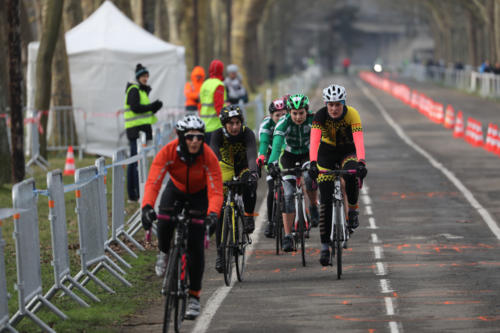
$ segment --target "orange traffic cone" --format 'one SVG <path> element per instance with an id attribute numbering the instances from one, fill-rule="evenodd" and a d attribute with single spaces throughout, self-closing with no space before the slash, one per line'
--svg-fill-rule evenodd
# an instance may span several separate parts
<path id="1" fill-rule="evenodd" d="M 496 134 L 497 130 L 495 127 L 496 125 L 489 123 L 488 129 L 487 131 L 486 140 L 484 145 L 483 148 L 488 151 L 494 151 L 496 147 Z"/>
<path id="2" fill-rule="evenodd" d="M 69 146 L 68 148 L 64 170 L 64 175 L 74 175 L 75 173 L 74 150 L 73 152 L 73 146 Z"/>
<path id="3" fill-rule="evenodd" d="M 455 122 L 453 136 L 456 138 L 460 138 L 464 136 L 464 124 L 463 115 L 462 111 L 458 111 Z"/>
<path id="4" fill-rule="evenodd" d="M 450 105 L 449 104 L 446 108 L 445 116 L 444 127 L 448 129 L 452 129 L 454 127 L 455 119 L 455 113 L 453 107 Z"/>

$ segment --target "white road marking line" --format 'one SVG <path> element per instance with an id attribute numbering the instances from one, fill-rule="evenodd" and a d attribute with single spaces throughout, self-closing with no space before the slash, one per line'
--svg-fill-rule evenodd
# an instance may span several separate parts
<path id="1" fill-rule="evenodd" d="M 387 275 L 386 268 L 386 267 L 385 263 L 379 262 L 378 263 L 377 261 L 376 266 L 377 269 L 375 274 L 381 276 Z"/>
<path id="2" fill-rule="evenodd" d="M 394 130 L 402 140 L 428 160 L 431 165 L 443 173 L 457 188 L 464 196 L 469 203 L 479 214 L 495 236 L 500 240 L 500 228 L 497 223 L 490 214 L 476 199 L 470 190 L 448 169 L 434 158 L 426 151 L 419 146 L 405 134 L 403 130 L 392 118 L 385 109 L 360 80 L 355 80 L 356 84 L 378 109 L 387 122 Z"/>
<path id="3" fill-rule="evenodd" d="M 392 290 L 390 285 L 390 281 L 386 279 L 380 279 L 380 284 L 381 292 L 384 293 L 390 293 L 394 291 L 395 290 Z"/>
<path id="4" fill-rule="evenodd" d="M 363 201 L 363 202 L 365 205 L 369 205 L 371 204 L 371 200 L 369 196 L 367 195 L 362 195 L 361 197 Z"/>
<path id="5" fill-rule="evenodd" d="M 373 215 L 372 209 L 371 206 L 367 205 L 369 206 L 365 206 L 365 214 L 368 215 Z"/>
<path id="6" fill-rule="evenodd" d="M 211 321 L 222 303 L 233 287 L 236 280 L 236 272 L 233 272 L 230 286 L 226 286 L 224 285 L 216 289 L 207 302 L 202 312 L 196 321 L 196 324 L 192 331 L 194 333 L 205 333 L 209 328 Z M 264 219 L 266 206 L 266 200 L 263 200 L 259 210 L 259 219 L 262 223 L 256 223 L 256 227 L 252 235 L 252 244 L 246 248 L 247 253 L 252 253 L 253 249 L 259 240 L 264 223 Z M 250 256 L 246 256 L 245 261 L 246 263 Z"/>
<path id="7" fill-rule="evenodd" d="M 380 239 L 379 241 L 377 234 L 373 233 L 371 235 L 372 243 L 380 243 Z"/>
<path id="8" fill-rule="evenodd" d="M 382 259 L 383 255 L 383 251 L 381 247 L 379 246 L 374 246 L 373 251 L 374 251 L 375 259 L 378 260 Z"/>
<path id="9" fill-rule="evenodd" d="M 375 223 L 375 218 L 373 217 L 369 217 L 369 225 L 368 229 L 378 229 L 378 228 Z"/>
<path id="10" fill-rule="evenodd" d="M 448 239 L 462 239 L 465 237 L 463 236 L 454 235 L 447 233 L 443 233 L 445 234 L 439 234 L 439 236 L 443 236 Z"/>
<path id="11" fill-rule="evenodd" d="M 392 333 L 399 333 L 399 330 L 397 322 L 391 321 L 390 323 L 389 321 L 389 325 L 390 331 Z"/>
<path id="12" fill-rule="evenodd" d="M 361 194 L 366 195 L 368 195 L 368 187 L 366 185 L 362 185 L 364 186 L 361 188 Z"/>
<path id="13" fill-rule="evenodd" d="M 394 309 L 393 302 L 391 297 L 385 297 L 385 303 L 387 315 L 394 315 Z"/>

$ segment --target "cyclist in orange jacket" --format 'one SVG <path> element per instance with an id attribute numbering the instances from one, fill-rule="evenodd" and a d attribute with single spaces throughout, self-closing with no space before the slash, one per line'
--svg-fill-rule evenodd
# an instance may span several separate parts
<path id="1" fill-rule="evenodd" d="M 160 215 L 172 215 L 172 208 L 177 200 L 187 202 L 191 210 L 207 212 L 207 222 L 212 225 L 216 224 L 222 206 L 223 196 L 222 175 L 217 157 L 204 140 L 205 125 L 198 116 L 188 115 L 176 123 L 178 138 L 165 145 L 156 156 L 152 164 L 145 187 L 142 205 L 142 223 L 145 230 L 149 230 L 156 217 L 154 206 L 165 176 L 167 172 L 171 175 L 161 197 L 158 210 Z M 199 315 L 200 311 L 199 299 L 204 268 L 204 241 L 205 229 L 203 224 L 192 223 L 189 227 L 188 243 L 190 295 L 185 317 L 192 320 Z M 165 274 L 169 248 L 175 227 L 173 221 L 160 218 L 158 222 L 158 245 L 160 252 L 155 266 L 156 274 L 160 276 Z M 173 212 L 174 216 L 180 212 Z"/>

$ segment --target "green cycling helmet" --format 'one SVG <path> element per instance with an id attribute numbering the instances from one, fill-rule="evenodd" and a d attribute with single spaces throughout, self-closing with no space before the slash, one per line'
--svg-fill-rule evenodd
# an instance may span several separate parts
<path id="1" fill-rule="evenodd" d="M 309 105 L 309 98 L 306 96 L 302 94 L 296 94 L 288 97 L 286 101 L 287 110 L 290 111 L 293 109 L 297 110 L 303 108 L 307 111 L 308 111 Z"/>

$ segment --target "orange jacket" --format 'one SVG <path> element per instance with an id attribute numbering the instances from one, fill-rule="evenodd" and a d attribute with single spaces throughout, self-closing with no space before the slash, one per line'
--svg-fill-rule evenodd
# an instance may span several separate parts
<path id="1" fill-rule="evenodd" d="M 208 205 L 207 214 L 214 212 L 219 215 L 223 201 L 223 188 L 221 171 L 218 160 L 215 154 L 205 142 L 204 144 L 203 153 L 197 157 L 195 163 L 189 166 L 181 160 L 177 152 L 178 142 L 177 138 L 163 147 L 153 160 L 145 187 L 142 207 L 148 204 L 153 208 L 164 178 L 167 172 L 169 172 L 171 179 L 176 187 L 183 192 L 188 193 L 195 193 L 207 187 Z"/>
<path id="2" fill-rule="evenodd" d="M 205 77 L 205 72 L 203 68 L 199 66 L 195 66 L 191 74 L 191 81 L 185 84 L 184 92 L 186 99 L 185 106 L 197 106 L 198 110 L 200 109 L 201 105 L 199 101 L 199 94 L 202 83 L 203 84 Z"/>

